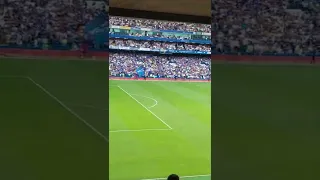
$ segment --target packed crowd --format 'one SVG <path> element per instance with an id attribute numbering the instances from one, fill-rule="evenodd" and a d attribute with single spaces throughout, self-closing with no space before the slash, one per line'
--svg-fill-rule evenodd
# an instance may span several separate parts
<path id="1" fill-rule="evenodd" d="M 210 64 L 210 57 L 200 56 L 189 56 L 157 55 L 134 53 L 123 52 L 119 53 L 109 53 L 109 68 L 110 76 L 130 77 L 134 77 L 138 76 L 137 69 L 142 68 L 144 69 L 144 77 L 161 78 L 176 78 L 199 79 L 210 79 L 211 75 Z M 211 28 L 211 25 L 188 23 L 163 21 L 144 19 L 136 19 L 124 17 L 116 17 L 114 16 L 109 18 L 109 26 L 126 26 L 140 28 L 145 28 L 161 30 L 172 30 L 190 32 L 210 32 Z M 113 39 L 109 41 L 109 48 L 125 47 L 136 48 L 167 50 L 179 50 L 202 51 L 211 51 L 211 45 L 180 43 L 171 42 L 145 41 Z M 175 39 L 196 39 L 207 40 L 211 39 L 210 36 L 202 37 L 196 37 L 179 34 L 179 35 L 171 33 L 156 33 L 148 31 L 127 30 L 119 31 L 111 29 L 109 34 L 115 34 L 137 36 L 157 37 Z"/>
<path id="2" fill-rule="evenodd" d="M 181 22 L 165 21 L 146 19 L 140 19 L 127 17 L 111 16 L 109 18 L 109 25 L 120 26 L 127 26 L 132 27 L 145 28 L 163 30 L 175 30 L 179 31 L 196 32 L 205 32 L 210 33 L 211 31 L 211 25 L 207 24 L 201 24 L 193 23 Z"/>
<path id="3" fill-rule="evenodd" d="M 241 1 L 227 0 L 214 0 L 212 15 L 213 18 L 212 27 L 213 44 L 215 45 L 214 51 L 221 53 L 251 53 L 260 54 L 264 53 L 281 54 L 298 54 L 296 55 L 310 54 L 320 51 L 320 2 L 317 0 L 286 0 L 282 1 L 274 0 L 245 0 Z"/>
<path id="4" fill-rule="evenodd" d="M 145 71 L 145 76 L 155 78 L 153 77 L 164 78 L 176 78 L 199 79 L 210 79 L 211 75 L 211 61 L 210 57 L 206 57 L 196 56 L 192 57 L 170 56 L 159 56 L 147 54 L 127 53 L 110 53 L 109 58 L 109 70 L 110 76 L 131 77 L 137 76 L 136 70 L 141 66 Z"/>
<path id="5" fill-rule="evenodd" d="M 142 41 L 130 40 L 112 39 L 114 40 L 109 40 L 109 46 L 110 48 L 115 47 L 122 47 L 141 48 L 157 49 L 164 50 L 182 50 L 199 51 L 203 51 L 210 52 L 211 50 L 211 45 L 192 44 L 180 43 L 163 42 L 149 41 Z"/>
<path id="6" fill-rule="evenodd" d="M 32 48 L 42 48 L 46 49 L 52 46 L 72 47 L 76 49 L 79 44 L 78 42 L 86 38 L 83 25 L 92 20 L 98 15 L 104 12 L 107 8 L 104 3 L 100 3 L 100 1 L 92 2 L 89 5 L 86 1 L 80 0 L 4 0 L 2 6 L 0 8 L 0 22 L 1 44 L 8 44 L 14 46 L 26 46 Z"/>

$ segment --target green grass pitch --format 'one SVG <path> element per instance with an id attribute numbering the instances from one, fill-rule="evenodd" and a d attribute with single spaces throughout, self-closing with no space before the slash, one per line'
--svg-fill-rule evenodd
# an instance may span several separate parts
<path id="1" fill-rule="evenodd" d="M 309 65 L 268 65 L 251 64 L 244 65 L 222 64 L 212 66 L 212 133 L 212 172 L 214 179 L 221 180 L 298 180 L 306 179 L 311 180 L 320 179 L 319 163 L 320 141 L 320 82 L 320 67 Z"/>
<path id="2" fill-rule="evenodd" d="M 109 125 L 110 129 L 110 180 L 131 180 L 164 178 L 170 174 L 175 173 L 185 177 L 183 179 L 207 180 L 211 179 L 210 174 L 210 163 L 211 159 L 210 154 L 211 142 L 210 111 L 210 83 L 161 82 L 139 81 L 110 81 L 109 97 L 110 121 Z"/>
<path id="3" fill-rule="evenodd" d="M 68 180 L 72 179 L 83 180 L 93 180 L 108 179 L 107 169 L 108 165 L 108 143 L 81 120 L 84 120 L 92 125 L 102 136 L 107 137 L 108 133 L 107 106 L 108 74 L 106 70 L 108 66 L 106 62 L 66 61 L 56 61 L 21 59 L 7 59 L 1 58 L 0 64 L 0 179 L 7 180 Z"/>
<path id="4" fill-rule="evenodd" d="M 1 57 L 0 64 L 0 179 L 11 180 L 68 180 L 72 179 L 83 180 L 91 179 L 96 180 L 105 179 L 120 180 L 165 178 L 169 173 L 177 173 L 182 176 L 188 176 L 212 174 L 217 180 L 247 180 L 320 179 L 318 167 L 320 147 L 320 110 L 320 83 L 320 72 L 318 66 L 212 64 L 212 89 L 209 83 L 190 83 L 123 81 L 111 81 L 108 85 L 108 66 L 107 62 L 81 61 L 59 61 L 8 59 Z M 209 176 L 185 177 L 185 179 L 211 179 Z M 101 134 L 99 135 L 80 120 L 86 121 Z M 102 136 L 110 139 L 110 152 L 108 160 L 108 144 Z M 108 102 L 110 107 L 110 122 L 107 121 L 108 111 Z M 212 93 L 212 100 L 210 103 L 210 89 Z M 110 98 L 107 102 L 109 88 Z M 107 172 L 109 167 L 110 178 Z"/>

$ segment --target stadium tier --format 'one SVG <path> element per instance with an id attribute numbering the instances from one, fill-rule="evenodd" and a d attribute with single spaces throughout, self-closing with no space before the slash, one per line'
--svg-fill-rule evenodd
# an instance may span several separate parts
<path id="1" fill-rule="evenodd" d="M 211 25 L 207 24 L 190 23 L 182 22 L 164 21 L 148 19 L 140 19 L 129 17 L 110 16 L 109 21 L 110 26 L 119 26 L 137 28 L 144 28 L 145 31 L 152 30 L 178 31 L 183 32 L 193 32 L 208 33 L 210 36 Z"/>
<path id="2" fill-rule="evenodd" d="M 80 49 L 82 43 L 87 43 L 90 49 L 95 50 L 107 49 L 108 35 L 108 14 L 106 10 L 108 9 L 105 1 L 101 0 L 27 0 L 4 0 L 0 9 L 0 48 L 14 48 L 56 50 L 75 50 Z"/>
<path id="3" fill-rule="evenodd" d="M 160 78 L 198 79 L 209 80 L 211 75 L 210 66 L 211 42 L 210 25 L 167 21 L 161 21 L 149 19 L 138 19 L 127 17 L 115 17 L 111 16 L 109 21 L 110 33 L 109 47 L 111 52 L 109 58 L 109 63 L 110 76 L 123 77 L 137 77 Z"/>
<path id="4" fill-rule="evenodd" d="M 234 54 L 252 54 L 275 55 L 311 55 L 320 51 L 320 5 L 318 0 L 287 0 L 283 1 L 273 0 L 245 0 L 241 1 L 227 0 L 214 0 L 212 14 L 212 32 L 214 48 L 211 50 L 215 53 Z"/>
<path id="5" fill-rule="evenodd" d="M 157 55 L 130 53 L 120 52 L 122 53 L 111 53 L 109 59 L 110 65 L 109 63 L 110 76 L 123 77 L 131 78 L 132 77 L 139 77 L 162 78 L 173 78 L 196 79 L 210 79 L 211 73 L 210 67 L 211 61 L 210 57 L 192 56 L 179 56 Z"/>
<path id="6" fill-rule="evenodd" d="M 110 49 L 126 50 L 150 52 L 150 51 L 157 52 L 163 52 L 175 54 L 177 53 L 188 54 L 211 54 L 211 35 L 210 30 L 211 26 L 206 24 L 200 24 L 180 22 L 164 21 L 145 19 L 137 19 L 126 17 L 111 16 L 109 22 L 109 36 L 111 40 L 109 46 Z"/>

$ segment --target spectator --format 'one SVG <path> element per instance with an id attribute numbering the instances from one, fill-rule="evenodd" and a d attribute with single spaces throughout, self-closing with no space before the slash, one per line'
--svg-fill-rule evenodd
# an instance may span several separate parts
<path id="1" fill-rule="evenodd" d="M 179 176 L 175 174 L 172 174 L 168 176 L 167 180 L 179 180 Z"/>

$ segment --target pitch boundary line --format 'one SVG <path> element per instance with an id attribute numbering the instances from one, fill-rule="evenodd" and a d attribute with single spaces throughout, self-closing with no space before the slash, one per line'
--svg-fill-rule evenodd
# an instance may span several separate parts
<path id="1" fill-rule="evenodd" d="M 134 96 L 138 96 L 153 100 L 153 101 L 156 103 L 151 106 L 147 108 L 152 108 L 156 106 L 157 104 L 158 106 L 158 101 L 155 99 L 150 97 L 137 94 L 133 94 L 129 93 Z M 119 87 L 116 85 L 108 85 L 111 87 Z"/>
<path id="2" fill-rule="evenodd" d="M 173 129 L 139 129 L 137 130 L 112 130 L 108 132 L 112 133 L 125 132 L 138 132 L 153 131 L 169 131 Z"/>
<path id="3" fill-rule="evenodd" d="M 119 86 L 117 87 L 120 89 L 134 100 L 149 112 L 164 124 L 171 130 L 172 129 L 174 129 L 164 121 L 149 109 L 139 101 L 135 98 L 129 93 L 121 87 Z"/>
<path id="4" fill-rule="evenodd" d="M 72 110 L 61 101 L 55 96 L 52 94 L 42 86 L 31 78 L 32 77 L 24 77 L 27 79 L 39 88 L 49 96 L 57 102 L 65 109 L 73 115 L 78 119 L 81 121 L 88 127 L 92 130 L 98 135 L 102 138 L 105 140 L 103 141 L 109 142 L 109 140 L 101 133 L 89 123 L 84 119 Z"/>
<path id="5" fill-rule="evenodd" d="M 198 175 L 184 176 L 180 176 L 181 179 L 187 178 L 200 177 L 209 177 L 212 175 L 210 174 L 207 174 L 203 175 Z M 168 178 L 152 178 L 150 179 L 139 179 L 142 180 L 165 180 Z"/>

